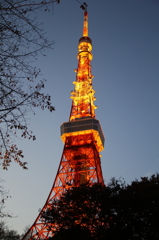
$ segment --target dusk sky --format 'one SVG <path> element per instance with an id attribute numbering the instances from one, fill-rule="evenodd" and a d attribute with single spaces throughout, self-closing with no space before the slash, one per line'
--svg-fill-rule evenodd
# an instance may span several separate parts
<path id="1" fill-rule="evenodd" d="M 97 99 L 95 103 L 98 107 L 96 111 L 96 118 L 100 121 L 106 140 L 101 160 L 104 179 L 106 185 L 111 177 L 124 178 L 127 183 L 144 176 L 150 176 L 159 171 L 159 0 L 87 0 L 89 19 L 89 36 L 94 44 L 92 52 L 94 57 L 92 62 L 93 86 Z M 32 225 L 38 214 L 38 210 L 43 207 L 51 188 L 56 175 L 63 149 L 63 144 L 60 138 L 60 124 L 68 121 L 71 107 L 70 93 L 74 86 L 72 82 L 76 79 L 74 71 L 77 67 L 77 50 L 78 40 L 82 36 L 83 14 L 79 1 L 73 0 L 61 0 L 59 4 L 50 7 L 51 12 L 39 12 L 39 21 L 44 22 L 43 27 L 48 37 L 55 41 L 54 49 L 47 52 L 45 57 L 39 55 L 38 60 L 33 64 L 42 70 L 43 78 L 47 78 L 45 92 L 51 95 L 56 111 L 52 113 L 46 110 L 42 111 L 37 109 L 36 114 L 28 113 L 29 127 L 33 130 L 37 140 L 17 140 L 17 145 L 22 149 L 25 156 L 24 161 L 28 162 L 28 170 L 22 170 L 16 163 L 12 163 L 8 171 L 0 170 L 4 188 L 10 192 L 11 197 L 7 200 L 5 209 L 17 217 L 5 220 L 10 227 L 21 233 L 27 225 Z"/>

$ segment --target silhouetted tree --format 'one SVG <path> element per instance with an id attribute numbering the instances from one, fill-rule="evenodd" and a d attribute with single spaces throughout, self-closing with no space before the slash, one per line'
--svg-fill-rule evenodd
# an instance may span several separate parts
<path id="1" fill-rule="evenodd" d="M 6 225 L 4 222 L 0 222 L 0 240 L 20 240 L 20 235 L 16 232 L 18 231 L 12 230 L 10 230 Z"/>
<path id="2" fill-rule="evenodd" d="M 42 93 L 42 89 L 44 88 L 45 79 L 39 79 L 41 72 L 33 63 L 39 53 L 43 55 L 45 50 L 52 48 L 53 42 L 47 39 L 46 34 L 42 28 L 41 23 L 37 22 L 37 14 L 42 10 L 49 11 L 50 3 L 59 2 L 55 0 L 47 1 L 19 0 L 3 0 L 0 4 L 0 51 L 0 137 L 1 141 L 0 148 L 0 157 L 3 168 L 7 169 L 11 162 L 13 160 L 25 169 L 26 167 L 26 162 L 22 162 L 23 154 L 14 143 L 15 136 L 20 132 L 19 137 L 35 140 L 36 139 L 32 131 L 28 129 L 28 120 L 26 116 L 27 112 L 31 110 L 34 114 L 34 108 L 38 107 L 42 109 L 47 108 L 51 113 L 54 109 L 51 102 L 51 97 L 47 94 Z"/>
<path id="3" fill-rule="evenodd" d="M 54 199 L 52 203 L 52 207 L 45 212 L 42 219 L 46 223 L 51 223 L 57 228 L 53 230 L 53 239 L 59 240 L 64 238 L 67 234 L 73 237 L 69 239 L 84 239 L 84 237 L 88 237 L 88 239 L 92 239 L 135 240 L 147 240 L 151 239 L 155 240 L 159 239 L 159 175 L 157 174 L 150 177 L 143 177 L 140 181 L 136 180 L 129 185 L 122 180 L 111 179 L 107 186 L 104 186 L 97 184 L 90 186 L 83 185 L 79 187 L 70 189 L 61 196 L 60 200 Z"/>
<path id="4" fill-rule="evenodd" d="M 66 239 L 73 240 L 93 240 L 92 236 L 91 236 L 90 232 L 87 228 L 83 228 L 79 226 L 74 226 L 76 227 L 68 228 L 67 230 L 63 230 L 63 229 L 56 233 L 54 237 L 48 239 L 51 240 L 62 240 Z"/>

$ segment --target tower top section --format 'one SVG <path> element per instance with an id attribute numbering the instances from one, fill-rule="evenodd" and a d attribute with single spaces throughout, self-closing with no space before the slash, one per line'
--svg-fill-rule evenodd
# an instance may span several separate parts
<path id="1" fill-rule="evenodd" d="M 77 58 L 78 60 L 78 66 L 76 70 L 75 68 L 76 76 L 76 81 L 73 82 L 74 86 L 74 91 L 71 92 L 72 106 L 70 116 L 70 121 L 74 121 L 78 119 L 87 117 L 94 118 L 95 118 L 95 110 L 97 107 L 93 104 L 96 99 L 94 96 L 95 91 L 93 90 L 92 81 L 93 77 L 91 69 L 91 62 L 93 58 L 93 56 L 91 52 L 92 50 L 92 41 L 88 36 L 88 17 L 87 6 L 85 2 L 81 7 L 84 11 L 83 33 L 81 38 L 79 39 L 78 50 Z"/>
<path id="2" fill-rule="evenodd" d="M 86 11 L 84 11 L 84 16 L 83 29 L 82 36 L 79 40 L 78 50 L 80 50 L 78 51 L 82 50 L 83 43 L 87 43 L 87 45 L 88 49 L 86 50 L 91 51 L 92 49 L 92 42 L 91 38 L 88 37 L 88 12 Z"/>
<path id="3" fill-rule="evenodd" d="M 87 6 L 85 2 L 81 7 L 84 11 L 83 33 L 81 38 L 79 39 L 77 59 L 78 59 L 78 65 L 76 70 L 75 68 L 76 75 L 76 79 L 73 83 L 74 85 L 74 89 L 71 93 L 72 105 L 70 115 L 69 122 L 66 122 L 61 125 L 61 137 L 63 142 L 68 142 L 68 139 L 74 137 L 78 137 L 82 139 L 89 136 L 89 133 L 92 137 L 95 145 L 98 152 L 101 152 L 104 148 L 104 135 L 101 128 L 100 123 L 95 117 L 95 110 L 97 107 L 93 104 L 96 99 L 94 95 L 95 91 L 93 88 L 92 79 L 93 79 L 91 63 L 93 56 L 91 52 L 92 50 L 92 42 L 88 35 L 88 17 Z M 80 144 L 79 139 L 77 144 Z"/>

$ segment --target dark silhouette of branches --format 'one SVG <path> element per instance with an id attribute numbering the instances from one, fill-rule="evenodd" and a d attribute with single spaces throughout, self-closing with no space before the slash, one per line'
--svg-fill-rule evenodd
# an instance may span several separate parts
<path id="1" fill-rule="evenodd" d="M 51 3 L 56 3 L 54 2 L 60 3 L 60 0 L 53 0 L 51 1 L 42 1 L 36 2 L 36 3 L 32 1 L 28 1 L 28 3 L 22 4 L 18 1 L 18 3 L 17 1 L 14 5 L 13 4 L 11 8 L 15 7 L 13 8 L 17 9 L 15 8 L 20 8 L 28 6 L 31 7 L 29 6 L 34 6 L 35 7 L 36 6 L 47 5 Z M 5 8 L 4 8 L 0 6 L 0 11 L 1 9 L 5 10 L 9 10 L 10 8 L 11 7 Z"/>
<path id="2" fill-rule="evenodd" d="M 15 1 L 9 0 L 5 0 L 0 3 L 0 15 L 1 19 L 0 24 L 0 40 L 1 38 L 0 47 L 0 136 L 1 140 L 0 147 L 0 157 L 3 168 L 7 169 L 10 164 L 13 160 L 25 169 L 26 169 L 26 162 L 20 161 L 24 157 L 21 149 L 20 151 L 14 142 L 15 136 L 20 132 L 20 137 L 35 140 L 36 138 L 33 133 L 28 127 L 27 122 L 27 115 L 28 111 L 32 111 L 34 114 L 34 108 L 41 108 L 42 110 L 46 108 L 51 112 L 55 110 L 52 104 L 50 95 L 42 93 L 42 90 L 46 81 L 45 79 L 38 80 L 41 74 L 41 70 L 33 66 L 33 62 L 39 53 L 44 55 L 44 51 L 52 47 L 54 42 L 47 39 L 46 35 L 42 28 L 41 23 L 38 23 L 36 19 L 38 12 L 42 10 L 49 11 L 49 4 L 57 1 L 45 1 L 34 3 L 34 1 L 16 0 Z"/>

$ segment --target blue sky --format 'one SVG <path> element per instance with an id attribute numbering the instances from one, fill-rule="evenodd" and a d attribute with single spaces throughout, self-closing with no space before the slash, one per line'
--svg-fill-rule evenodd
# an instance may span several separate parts
<path id="1" fill-rule="evenodd" d="M 93 42 L 93 51 L 94 58 L 92 62 L 93 84 L 97 100 L 95 104 L 99 107 L 96 111 L 96 117 L 101 123 L 106 138 L 104 151 L 102 153 L 102 165 L 103 175 L 106 183 L 113 177 L 122 177 L 128 183 L 143 176 L 148 176 L 159 171 L 159 0 L 153 0 L 87 0 L 89 17 L 89 35 Z M 46 52 L 46 57 L 39 56 L 38 60 L 34 64 L 42 69 L 43 77 L 47 79 L 45 92 L 50 94 L 56 111 L 50 114 L 47 110 L 37 110 L 35 116 L 28 114 L 30 128 L 34 130 L 37 140 L 33 142 L 25 140 L 17 140 L 17 144 L 24 150 L 25 159 L 28 163 L 29 170 L 23 171 L 17 164 L 12 164 L 8 171 L 1 171 L 1 178 L 5 181 L 4 188 L 9 190 L 12 197 L 6 201 L 6 210 L 18 217 L 7 220 L 9 226 L 22 233 L 25 226 L 33 223 L 38 214 L 38 209 L 44 205 L 55 178 L 63 149 L 63 144 L 60 138 L 60 125 L 68 120 L 71 106 L 70 92 L 74 89 L 72 83 L 75 79 L 75 74 L 73 70 L 77 68 L 77 49 L 78 41 L 82 34 L 83 18 L 83 13 L 78 2 L 74 0 L 61 0 L 60 4 L 55 4 L 50 13 L 40 12 L 38 17 L 40 21 L 44 22 L 44 29 L 49 38 L 55 40 L 54 49 Z"/>

